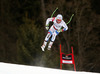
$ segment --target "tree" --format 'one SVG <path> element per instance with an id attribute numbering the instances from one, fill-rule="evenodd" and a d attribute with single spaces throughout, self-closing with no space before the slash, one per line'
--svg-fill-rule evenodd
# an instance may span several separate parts
<path id="1" fill-rule="evenodd" d="M 90 1 L 81 0 L 83 1 L 76 0 L 78 1 L 75 0 L 74 3 L 74 8 L 73 6 L 75 13 L 75 18 L 73 28 L 73 33 L 72 33 L 73 35 L 71 36 L 75 37 L 71 40 L 73 40 L 73 44 L 75 47 L 75 48 L 78 52 L 76 57 L 77 61 L 78 70 L 88 70 L 86 71 L 92 70 L 90 69 L 96 66 L 94 65 L 93 61 L 89 62 L 91 60 L 88 58 L 92 58 L 92 60 L 95 56 L 95 60 L 99 58 L 96 58 L 97 55 L 93 54 L 93 52 L 95 52 L 95 49 L 94 48 L 98 49 L 99 48 L 95 47 L 98 46 L 98 39 L 99 41 L 98 34 L 100 32 L 93 28 L 98 28 L 99 25 L 97 25 L 98 23 L 98 21 L 96 17 L 93 16 L 97 16 L 92 12 L 91 7 Z M 95 46 L 93 46 L 92 44 L 93 44 L 95 43 Z M 96 25 L 92 24 L 95 23 L 96 23 Z M 88 68 L 85 67 L 87 66 Z M 96 43 L 94 42 L 96 41 Z M 95 18 L 92 18 L 93 17 Z"/>
<path id="2" fill-rule="evenodd" d="M 40 56 L 41 52 L 40 49 L 41 51 L 40 47 L 42 43 L 40 42 L 42 42 L 42 38 L 43 30 L 40 28 L 39 27 L 37 28 L 38 27 L 34 25 L 34 21 L 30 19 L 29 19 L 26 17 L 24 17 L 23 20 L 24 23 L 22 24 L 18 30 L 17 34 L 18 36 L 17 44 L 18 48 L 18 59 L 19 63 L 26 64 L 30 65 L 31 64 L 35 65 L 35 60 L 38 59 L 37 56 Z M 27 17 L 27 12 L 26 15 Z"/>

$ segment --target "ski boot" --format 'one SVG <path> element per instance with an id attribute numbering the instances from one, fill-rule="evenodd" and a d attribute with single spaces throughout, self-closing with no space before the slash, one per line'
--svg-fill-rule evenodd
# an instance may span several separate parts
<path id="1" fill-rule="evenodd" d="M 44 49 L 46 48 L 42 45 L 41 47 L 42 51 L 46 51 Z"/>

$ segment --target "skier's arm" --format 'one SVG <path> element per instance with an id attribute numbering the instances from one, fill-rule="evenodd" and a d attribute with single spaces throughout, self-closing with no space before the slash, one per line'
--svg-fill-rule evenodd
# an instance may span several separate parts
<path id="1" fill-rule="evenodd" d="M 62 27 L 64 28 L 60 29 L 60 32 L 64 32 L 64 31 L 68 30 L 68 27 L 65 22 L 64 22 Z"/>
<path id="2" fill-rule="evenodd" d="M 53 20 L 56 18 L 48 18 L 46 21 L 46 26 L 49 26 L 49 22 L 55 21 Z"/>
<path id="3" fill-rule="evenodd" d="M 46 21 L 46 30 L 50 29 L 49 28 L 49 22 L 53 22 L 55 18 L 48 18 Z"/>
<path id="4" fill-rule="evenodd" d="M 62 32 L 68 30 L 68 27 L 66 23 L 64 22 L 63 28 L 64 27 L 62 30 Z"/>
<path id="5" fill-rule="evenodd" d="M 69 29 L 68 28 L 68 27 L 65 22 L 64 22 L 62 27 L 64 27 L 56 31 L 59 32 L 63 32 Z"/>

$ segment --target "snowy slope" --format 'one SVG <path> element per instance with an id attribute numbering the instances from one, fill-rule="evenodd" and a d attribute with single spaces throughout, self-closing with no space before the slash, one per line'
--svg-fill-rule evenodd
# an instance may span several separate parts
<path id="1" fill-rule="evenodd" d="M 88 73 L 84 72 L 76 72 L 64 70 L 54 69 L 47 68 L 32 66 L 18 65 L 14 64 L 2 63 L 1 61 L 0 66 L 0 74 L 99 74 L 97 73 L 92 73 L 86 72 Z"/>

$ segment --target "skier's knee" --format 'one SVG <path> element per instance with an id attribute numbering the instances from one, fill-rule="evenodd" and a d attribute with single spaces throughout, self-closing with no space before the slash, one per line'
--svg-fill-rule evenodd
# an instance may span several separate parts
<path id="1" fill-rule="evenodd" d="M 52 36 L 52 33 L 49 29 L 48 34 L 49 32 Z"/>
<path id="2" fill-rule="evenodd" d="M 48 33 L 45 39 L 45 41 L 48 41 L 51 36 L 51 35 L 52 34 Z"/>
<path id="3" fill-rule="evenodd" d="M 54 42 L 56 37 L 57 36 L 52 36 L 51 41 Z"/>

